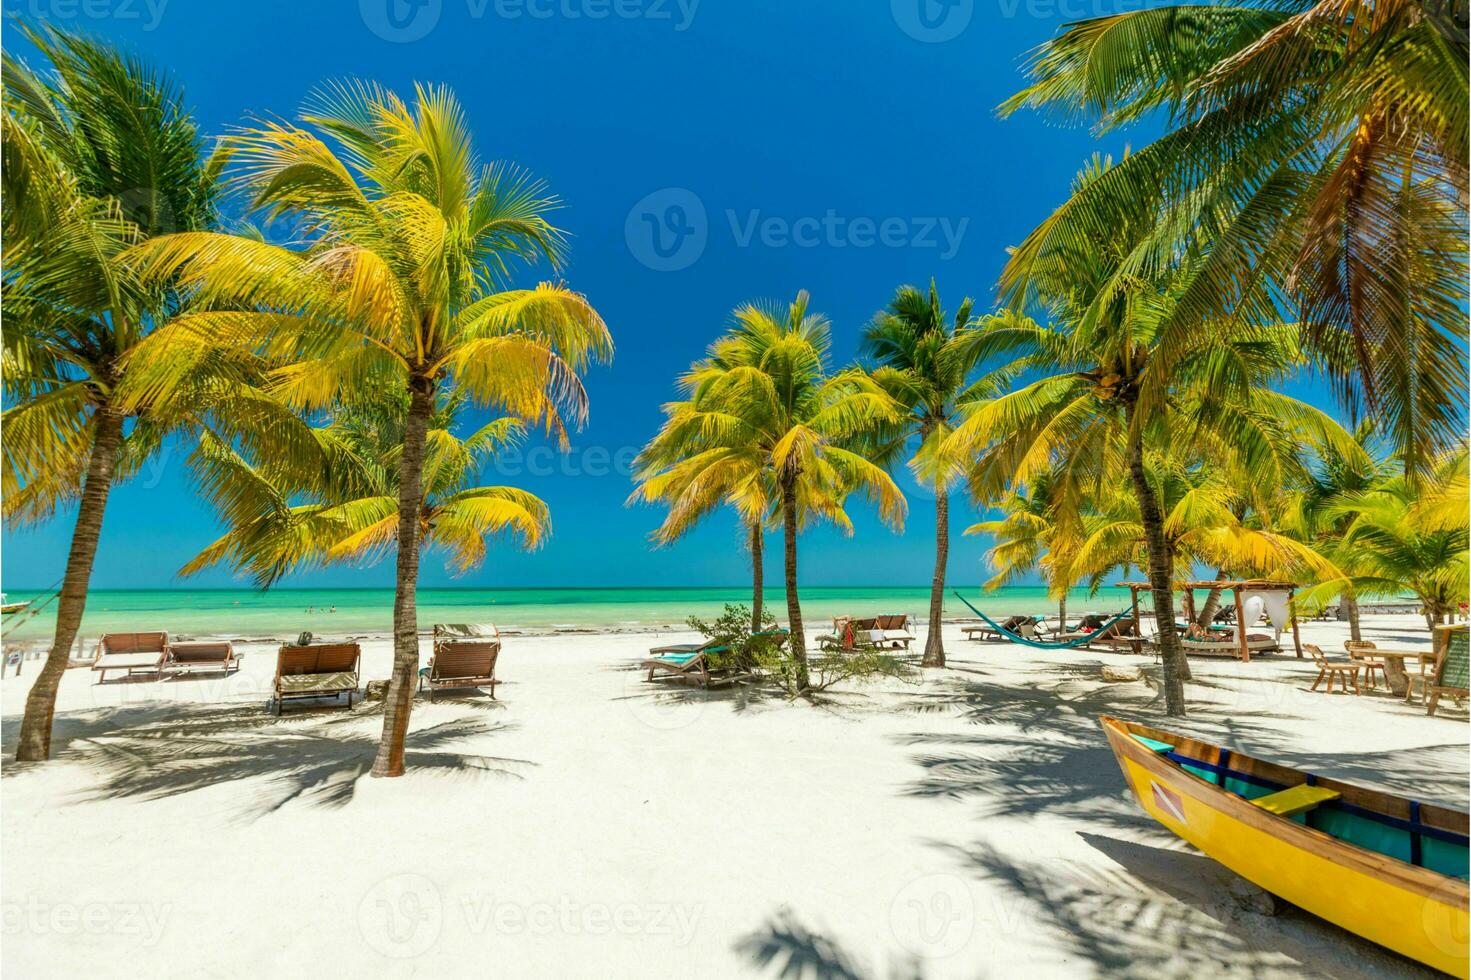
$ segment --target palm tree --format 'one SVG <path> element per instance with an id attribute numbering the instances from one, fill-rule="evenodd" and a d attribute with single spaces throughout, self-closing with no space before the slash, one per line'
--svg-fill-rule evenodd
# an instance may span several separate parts
<path id="1" fill-rule="evenodd" d="M 1264 386 L 1303 366 L 1297 328 L 1272 325 L 1270 304 L 1254 295 L 1230 316 L 1204 321 L 1179 317 L 1179 307 L 1197 281 L 1212 274 L 1210 263 L 1185 254 L 1161 267 L 1129 250 L 1137 229 L 1124 225 L 1112 230 L 1119 236 L 1080 241 L 1065 261 L 1059 254 L 1010 272 L 1004 298 L 1016 308 L 1032 305 L 1050 312 L 1057 326 L 1045 328 L 1013 310 L 985 320 L 975 342 L 981 355 L 1013 353 L 1018 367 L 1044 376 L 1014 392 L 970 407 L 944 450 L 974 460 L 968 479 L 976 499 L 993 500 L 1008 488 L 1027 485 L 1036 473 L 1051 469 L 1063 499 L 1074 505 L 1087 492 L 1124 478 L 1136 496 L 1163 661 L 1167 709 L 1172 716 L 1185 712 L 1182 680 L 1187 671 L 1173 619 L 1173 558 L 1165 532 L 1165 514 L 1146 465 L 1146 446 L 1187 444 L 1239 455 L 1243 467 L 1270 476 L 1281 470 L 1283 420 L 1307 425 L 1323 415 Z M 1110 164 L 1098 160 L 1079 177 L 1080 190 L 1109 177 Z"/>
<path id="2" fill-rule="evenodd" d="M 728 505 L 738 513 L 746 532 L 752 564 L 752 631 L 760 631 L 763 622 L 764 536 L 766 525 L 773 515 L 775 495 L 772 477 L 756 444 L 710 444 L 705 426 L 719 414 L 703 412 L 695 402 L 689 400 L 667 403 L 663 409 L 667 418 L 658 435 L 643 449 L 635 463 L 636 487 L 628 502 L 662 503 L 669 509 L 666 518 L 651 536 L 656 545 L 666 545 L 680 539 L 720 504 Z"/>
<path id="3" fill-rule="evenodd" d="M 1401 475 L 1389 477 L 1362 492 L 1346 494 L 1326 511 L 1331 519 L 1345 518 L 1348 522 L 1342 541 L 1342 552 L 1352 556 L 1353 564 L 1339 576 L 1328 577 L 1304 595 L 1304 602 L 1313 603 L 1349 588 L 1358 596 L 1398 596 L 1409 590 L 1422 601 L 1428 628 L 1445 621 L 1471 589 L 1468 567 L 1471 527 L 1466 514 L 1464 492 L 1468 454 L 1464 448 L 1446 455 L 1419 481 Z M 1435 508 L 1448 487 L 1461 489 L 1459 515 L 1447 515 L 1444 521 L 1428 520 L 1426 506 Z"/>
<path id="4" fill-rule="evenodd" d="M 1250 498 L 1258 488 L 1243 474 L 1221 461 L 1181 458 L 1182 454 L 1152 451 L 1146 457 L 1147 472 L 1165 514 L 1163 533 L 1176 578 L 1186 579 L 1198 563 L 1217 567 L 1221 578 L 1239 576 L 1273 578 L 1292 577 L 1303 568 L 1316 574 L 1337 571 L 1312 548 L 1247 516 L 1254 508 Z M 1114 490 L 1095 499 L 1093 510 L 1082 518 L 1083 534 L 1071 556 L 1067 575 L 1076 580 L 1088 579 L 1096 587 L 1109 573 L 1143 565 L 1146 537 L 1135 495 Z M 1219 596 L 1208 599 L 1201 625 L 1208 624 Z"/>
<path id="5" fill-rule="evenodd" d="M 1033 571 L 1041 570 L 1048 583 L 1050 596 L 1058 600 L 1058 629 L 1066 628 L 1068 591 L 1077 583 L 1067 577 L 1072 565 L 1072 555 L 1078 544 L 1078 515 L 1065 513 L 1054 499 L 1051 474 L 1043 471 L 1030 484 L 1003 498 L 1000 518 L 975 523 L 965 530 L 966 535 L 989 535 L 994 543 L 984 556 L 994 575 L 983 586 L 988 589 L 1000 588 Z"/>
<path id="6" fill-rule="evenodd" d="M 1313 446 L 1314 457 L 1302 486 L 1281 503 L 1281 520 L 1302 540 L 1329 556 L 1341 567 L 1353 568 L 1355 554 L 1343 546 L 1352 514 L 1329 510 L 1391 477 L 1391 463 L 1378 457 L 1376 424 L 1367 418 L 1356 428 L 1351 444 L 1319 444 Z M 1350 581 L 1346 581 L 1340 600 L 1340 618 L 1348 621 L 1352 641 L 1362 640 L 1357 596 Z"/>
<path id="7" fill-rule="evenodd" d="M 1007 275 L 1020 275 L 1040 261 L 1066 261 L 1078 245 L 1124 226 L 1135 229 L 1123 247 L 1144 262 L 1178 253 L 1208 253 L 1207 270 L 1178 301 L 1175 315 L 1186 322 L 1221 319 L 1266 285 L 1300 311 L 1307 339 L 1333 371 L 1344 398 L 1366 397 L 1410 473 L 1418 472 L 1464 436 L 1468 164 L 1468 42 L 1465 5 L 1393 0 L 1273 0 L 1264 4 L 1156 7 L 1077 21 L 1039 49 L 1029 67 L 1030 84 L 1001 107 L 1005 114 L 1030 105 L 1093 121 L 1101 133 L 1162 114 L 1169 122 L 1166 133 L 1078 192 L 1015 251 Z"/>
<path id="8" fill-rule="evenodd" d="M 3 60 L 4 110 L 0 125 L 3 232 L 4 392 L 3 496 L 5 520 L 12 524 L 41 522 L 75 500 L 77 510 L 49 654 L 29 692 L 16 747 L 17 762 L 48 759 L 56 693 L 85 609 L 89 581 L 111 487 L 136 472 L 172 427 L 196 421 L 207 399 L 199 384 L 181 371 L 176 400 L 123 403 L 122 394 L 137 363 L 129 358 L 155 328 L 179 313 L 178 298 L 169 288 L 143 284 L 114 261 L 126 248 L 161 232 L 206 227 L 215 219 L 215 168 L 201 161 L 201 140 L 176 85 L 144 64 L 82 37 L 47 30 L 25 32 L 51 64 L 44 75 L 7 55 Z"/>
<path id="9" fill-rule="evenodd" d="M 227 531 L 179 571 L 183 577 L 220 564 L 248 573 L 265 589 L 293 570 L 339 562 L 370 562 L 391 551 L 398 536 L 399 459 L 409 402 L 401 388 L 380 388 L 359 394 L 325 425 L 304 432 L 305 447 L 284 454 L 272 445 L 247 452 L 206 432 L 194 454 L 205 498 L 215 503 Z M 458 574 L 480 565 L 486 554 L 486 538 L 510 534 L 527 550 L 538 547 L 550 530 L 549 508 L 541 499 L 515 487 L 475 485 L 475 475 L 493 463 L 497 453 L 521 438 L 525 427 L 516 418 L 494 418 L 463 438 L 455 433 L 465 405 L 463 395 L 439 392 L 427 432 L 419 535 L 421 551 L 441 549 Z"/>
<path id="10" fill-rule="evenodd" d="M 584 297 L 558 284 L 505 290 L 512 261 L 559 260 L 563 238 L 545 217 L 557 205 L 540 183 L 507 165 L 478 163 L 461 106 L 447 89 L 419 86 L 411 103 L 370 82 L 330 86 L 308 102 L 299 125 L 273 123 L 241 131 L 228 143 L 238 165 L 234 181 L 268 217 L 290 216 L 302 226 L 302 248 L 276 246 L 252 237 L 194 233 L 156 239 L 137 250 L 134 261 L 155 276 L 176 277 L 211 309 L 155 334 L 156 350 L 198 352 L 219 341 L 281 359 L 270 391 L 296 410 L 321 411 L 373 378 L 392 377 L 409 398 L 399 462 L 394 662 L 374 776 L 399 776 L 419 657 L 415 595 L 418 574 L 427 434 L 441 385 L 544 429 L 565 446 L 568 428 L 585 422 L 588 405 L 579 374 L 591 361 L 611 357 L 612 340 L 601 318 Z M 159 357 L 145 390 L 170 390 L 179 376 Z"/>
<path id="11" fill-rule="evenodd" d="M 706 359 L 694 365 L 681 384 L 691 406 L 675 418 L 691 435 L 674 437 L 667 431 L 660 436 L 686 448 L 683 456 L 701 466 L 724 457 L 750 480 L 753 500 L 769 486 L 775 490 L 774 505 L 783 527 L 786 598 L 797 694 L 810 687 L 798 586 L 797 540 L 801 529 L 814 520 L 828 520 L 850 534 L 853 528 L 843 508 L 849 493 L 860 492 L 877 505 L 883 521 L 901 527 L 906 508 L 903 495 L 886 470 L 853 447 L 862 439 L 901 417 L 902 408 L 862 371 L 829 372 L 830 326 L 825 316 L 808 312 L 809 298 L 804 290 L 789 304 L 749 304 L 735 309 L 731 331 L 713 344 Z"/>
<path id="12" fill-rule="evenodd" d="M 863 334 L 863 352 L 879 365 L 871 376 L 905 408 L 906 414 L 887 455 L 898 454 L 912 438 L 919 441 L 913 459 L 935 456 L 936 449 L 951 434 L 960 406 L 996 390 L 993 378 L 967 387 L 967 378 L 975 364 L 975 352 L 969 341 L 973 302 L 966 297 L 952 319 L 941 306 L 933 279 L 927 295 L 909 284 L 899 288 L 887 308 L 874 317 Z M 953 461 L 941 461 L 941 465 L 916 466 L 931 484 L 936 500 L 935 559 L 931 588 L 928 634 L 921 666 L 942 668 L 945 664 L 942 623 L 949 545 L 949 486 L 955 475 Z"/>

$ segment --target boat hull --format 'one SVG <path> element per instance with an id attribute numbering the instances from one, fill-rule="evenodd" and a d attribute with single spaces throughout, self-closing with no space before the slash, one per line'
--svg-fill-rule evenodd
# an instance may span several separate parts
<path id="1" fill-rule="evenodd" d="M 1139 804 L 1160 823 L 1216 861 L 1269 892 L 1351 932 L 1449 974 L 1468 977 L 1468 883 L 1388 858 L 1335 839 L 1320 831 L 1274 815 L 1173 764 L 1133 738 L 1130 729 L 1167 742 L 1170 733 L 1146 730 L 1106 717 L 1102 724 L 1127 782 Z"/>

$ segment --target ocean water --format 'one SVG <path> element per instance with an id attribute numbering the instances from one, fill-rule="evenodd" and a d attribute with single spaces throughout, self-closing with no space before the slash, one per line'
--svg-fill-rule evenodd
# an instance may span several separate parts
<path id="1" fill-rule="evenodd" d="M 387 634 L 391 629 L 393 593 L 391 589 L 159 590 L 98 590 L 90 593 L 81 631 L 85 638 L 107 632 L 164 629 L 177 636 L 290 637 L 306 629 L 323 636 L 347 634 Z M 424 630 L 436 622 L 494 622 L 503 630 L 547 631 L 648 629 L 668 625 L 682 625 L 692 615 L 710 620 L 728 603 L 750 604 L 750 590 L 739 588 L 635 588 L 419 589 L 418 620 Z M 928 588 L 811 587 L 800 590 L 804 620 L 811 626 L 823 625 L 834 616 L 906 613 L 918 621 L 928 613 Z M 1039 614 L 1057 610 L 1044 588 L 1021 586 L 982 592 L 972 587 L 963 593 L 988 615 Z M 0 629 L 6 642 L 30 642 L 49 638 L 54 628 L 55 602 L 38 593 L 10 589 L 7 601 L 34 600 L 35 615 L 29 610 L 5 617 Z M 1080 591 L 1069 597 L 1069 615 L 1123 610 L 1128 604 L 1128 590 L 1107 588 L 1092 596 Z M 785 594 L 780 590 L 768 590 L 764 601 L 777 620 L 786 621 Z M 945 616 L 966 618 L 972 614 L 953 595 L 946 593 Z"/>

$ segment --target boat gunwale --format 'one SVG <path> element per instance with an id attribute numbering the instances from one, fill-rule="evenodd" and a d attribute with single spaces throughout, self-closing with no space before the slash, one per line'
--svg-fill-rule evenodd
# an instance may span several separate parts
<path id="1" fill-rule="evenodd" d="M 1467 881 L 1418 865 L 1411 864 L 1269 812 L 1166 759 L 1130 736 L 1140 734 L 1162 741 L 1184 741 L 1220 749 L 1207 742 L 1106 715 L 1099 718 L 1119 762 L 1126 756 L 1144 769 L 1218 812 L 1354 871 L 1385 880 L 1425 898 L 1466 910 L 1471 906 L 1471 891 Z M 1392 794 L 1322 778 L 1316 784 L 1333 788 L 1344 786 L 1372 797 L 1405 800 Z M 1276 766 L 1244 753 L 1231 751 L 1233 757 Z M 1450 808 L 1424 804 L 1446 814 L 1466 815 Z M 1278 766 L 1306 776 L 1301 770 Z M 1176 781 L 1169 776 L 1185 777 Z"/>

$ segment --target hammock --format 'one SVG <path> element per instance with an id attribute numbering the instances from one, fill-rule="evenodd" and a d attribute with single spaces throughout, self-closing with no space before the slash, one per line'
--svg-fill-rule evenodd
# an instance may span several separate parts
<path id="1" fill-rule="evenodd" d="M 1097 638 L 1114 625 L 1131 614 L 1129 610 L 1122 612 L 1106 622 L 1097 630 L 1087 635 L 1063 642 L 1047 642 L 1034 640 L 1024 637 L 1001 626 L 966 600 L 960 593 L 955 592 L 956 597 L 1007 640 L 1038 649 L 1071 649 L 1085 644 Z"/>

